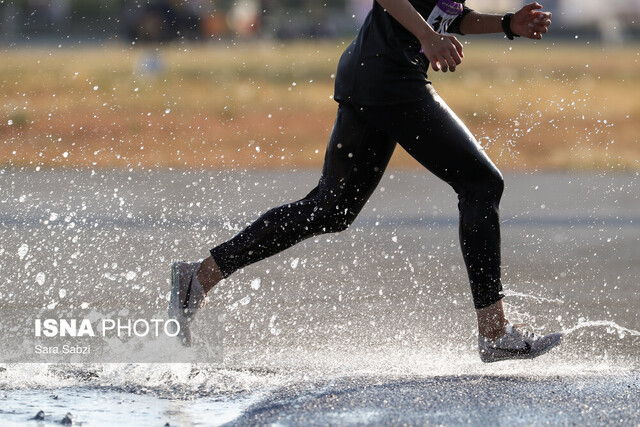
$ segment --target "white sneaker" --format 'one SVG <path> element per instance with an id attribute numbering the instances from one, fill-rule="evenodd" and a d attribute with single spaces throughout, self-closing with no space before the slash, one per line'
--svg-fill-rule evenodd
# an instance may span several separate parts
<path id="1" fill-rule="evenodd" d="M 196 262 L 174 261 L 171 267 L 171 294 L 168 312 L 169 318 L 177 320 L 180 327 L 178 335 L 183 345 L 188 346 L 192 345 L 192 337 L 190 329 L 190 324 L 198 309 L 202 308 L 204 304 L 205 293 L 197 277 L 201 262 Z"/>
<path id="2" fill-rule="evenodd" d="M 529 359 L 537 357 L 547 352 L 560 343 L 563 337 L 563 333 L 553 333 L 542 336 L 537 336 L 531 331 L 524 330 L 529 325 L 512 325 L 507 322 L 506 329 L 506 333 L 502 336 L 493 340 L 479 336 L 478 347 L 481 360 L 486 363 L 512 359 Z"/>

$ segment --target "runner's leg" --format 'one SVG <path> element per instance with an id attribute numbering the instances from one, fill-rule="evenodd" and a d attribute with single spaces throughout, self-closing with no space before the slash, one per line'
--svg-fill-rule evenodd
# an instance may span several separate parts
<path id="1" fill-rule="evenodd" d="M 452 186 L 459 197 L 459 228 L 462 251 L 470 282 L 475 309 L 486 308 L 500 301 L 503 295 L 500 277 L 500 231 L 498 205 L 504 188 L 502 176 L 469 131 L 432 88 L 430 97 L 419 102 L 389 107 L 377 107 L 360 106 L 356 109 L 370 123 L 378 127 L 399 143 L 411 155 L 429 170 Z"/>
<path id="2" fill-rule="evenodd" d="M 347 228 L 359 213 L 381 179 L 395 147 L 395 142 L 388 136 L 361 118 L 350 104 L 341 102 L 327 148 L 321 177 L 317 186 L 303 199 L 271 209 L 230 240 L 212 249 L 211 254 L 223 277 L 227 277 L 235 271 L 284 250 L 305 239 L 318 234 L 341 231 Z"/>

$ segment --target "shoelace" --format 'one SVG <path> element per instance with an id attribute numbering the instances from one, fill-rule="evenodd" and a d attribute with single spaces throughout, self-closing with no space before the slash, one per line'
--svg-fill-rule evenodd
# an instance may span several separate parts
<path id="1" fill-rule="evenodd" d="M 535 334 L 531 325 L 523 323 L 519 324 L 514 324 L 512 328 L 524 338 L 534 339 L 535 338 Z"/>

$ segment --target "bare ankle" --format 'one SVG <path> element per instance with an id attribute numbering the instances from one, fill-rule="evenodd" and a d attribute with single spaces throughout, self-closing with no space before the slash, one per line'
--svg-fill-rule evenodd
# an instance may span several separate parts
<path id="1" fill-rule="evenodd" d="M 221 281 L 224 277 L 220 269 L 213 258 L 210 256 L 202 262 L 199 270 L 197 276 L 199 281 L 203 288 L 205 294 L 207 294 L 217 283 Z"/>
<path id="2" fill-rule="evenodd" d="M 503 335 L 506 331 L 506 326 L 507 322 L 504 315 L 502 302 L 501 300 L 487 307 L 481 309 L 477 309 L 476 311 L 478 322 L 478 327 L 479 335 L 488 339 L 496 339 Z"/>

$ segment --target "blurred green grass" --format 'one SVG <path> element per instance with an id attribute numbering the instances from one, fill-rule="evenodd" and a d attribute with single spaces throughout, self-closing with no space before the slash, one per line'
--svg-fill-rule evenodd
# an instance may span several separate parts
<path id="1" fill-rule="evenodd" d="M 0 84 L 4 107 L 0 111 L 0 161 L 4 166 L 85 167 L 319 167 L 337 107 L 332 98 L 336 64 L 348 40 L 315 42 L 258 42 L 238 44 L 179 45 L 144 49 L 118 45 L 90 48 L 6 49 L 0 67 Z M 494 42 L 465 38 L 465 59 L 455 73 L 430 73 L 430 77 L 441 96 L 466 123 L 497 164 L 504 169 L 640 169 L 640 148 L 637 140 L 640 129 L 640 45 L 611 46 L 519 40 L 511 44 L 498 38 Z M 419 166 L 400 149 L 391 164 L 397 167 Z"/>

